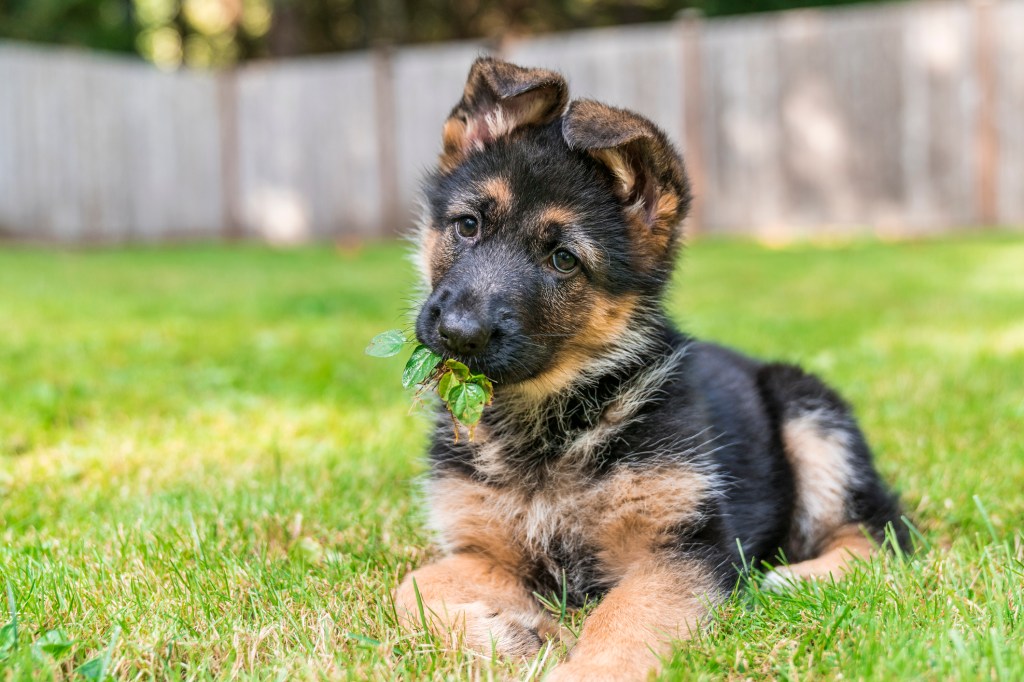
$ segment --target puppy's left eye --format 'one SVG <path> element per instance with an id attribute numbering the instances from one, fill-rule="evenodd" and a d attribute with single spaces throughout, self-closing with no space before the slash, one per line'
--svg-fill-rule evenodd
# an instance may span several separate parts
<path id="1" fill-rule="evenodd" d="M 466 239 L 472 239 L 478 236 L 480 229 L 479 221 L 473 216 L 466 215 L 457 218 L 453 221 L 457 232 L 462 237 Z"/>
<path id="2" fill-rule="evenodd" d="M 551 255 L 551 264 L 554 269 L 563 274 L 572 274 L 579 266 L 579 262 L 576 256 L 570 252 L 564 249 L 558 249 Z"/>

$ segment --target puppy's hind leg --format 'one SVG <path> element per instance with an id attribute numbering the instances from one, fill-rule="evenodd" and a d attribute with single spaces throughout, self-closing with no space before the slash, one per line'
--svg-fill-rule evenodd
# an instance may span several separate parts
<path id="1" fill-rule="evenodd" d="M 763 367 L 758 378 L 762 392 L 777 421 L 782 447 L 794 478 L 795 500 L 785 550 L 789 559 L 798 563 L 778 568 L 767 576 L 764 586 L 774 590 L 799 580 L 833 577 L 837 579 L 849 571 L 854 560 L 871 558 L 885 538 L 887 525 L 892 524 L 898 542 L 906 549 L 909 544 L 905 529 L 901 526 L 898 499 L 886 488 L 874 466 L 870 450 L 847 404 L 819 379 L 793 366 L 776 364 Z"/>
<path id="2" fill-rule="evenodd" d="M 839 529 L 818 556 L 801 562 L 777 567 L 767 573 L 761 584 L 762 589 L 773 591 L 783 591 L 798 584 L 802 581 L 824 579 L 839 579 L 850 570 L 856 560 L 867 560 L 877 551 L 878 545 L 865 536 L 860 526 L 854 524 L 850 524 Z"/>

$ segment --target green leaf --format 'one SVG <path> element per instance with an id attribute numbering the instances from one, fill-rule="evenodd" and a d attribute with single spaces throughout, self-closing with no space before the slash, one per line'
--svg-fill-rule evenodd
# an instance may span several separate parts
<path id="1" fill-rule="evenodd" d="M 493 398 L 494 390 L 492 382 L 483 374 L 475 374 L 470 377 L 469 383 L 473 383 L 479 386 L 484 390 L 486 397 L 486 404 L 490 404 Z"/>
<path id="2" fill-rule="evenodd" d="M 487 397 L 485 390 L 475 383 L 462 383 L 450 389 L 448 405 L 454 417 L 465 426 L 473 426 L 480 420 Z"/>
<path id="3" fill-rule="evenodd" d="M 405 367 L 402 378 L 402 385 L 406 388 L 422 383 L 430 377 L 436 367 L 441 362 L 441 357 L 422 344 L 417 346 Z"/>
<path id="4" fill-rule="evenodd" d="M 445 362 L 445 364 L 460 381 L 467 381 L 471 375 L 469 368 L 464 364 L 454 359 L 450 359 Z"/>
<path id="5" fill-rule="evenodd" d="M 17 633 L 16 624 L 12 622 L 0 628 L 0 660 L 6 658 L 9 653 L 15 649 L 17 641 Z"/>
<path id="6" fill-rule="evenodd" d="M 438 392 L 441 398 L 447 403 L 451 389 L 462 383 L 451 371 L 446 371 L 442 376 L 439 382 L 438 388 Z"/>
<path id="7" fill-rule="evenodd" d="M 63 632 L 59 630 L 50 630 L 45 633 L 32 645 L 37 649 L 53 657 L 58 660 L 71 649 L 73 642 L 67 639 Z"/>
<path id="8" fill-rule="evenodd" d="M 402 331 L 396 329 L 384 332 L 375 336 L 365 350 L 365 354 L 375 357 L 390 357 L 399 353 L 408 341 Z"/>

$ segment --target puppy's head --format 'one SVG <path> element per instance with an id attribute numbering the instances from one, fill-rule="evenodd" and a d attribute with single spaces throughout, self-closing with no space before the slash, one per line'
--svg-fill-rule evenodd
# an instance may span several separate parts
<path id="1" fill-rule="evenodd" d="M 484 57 L 473 64 L 463 96 L 445 124 L 439 169 L 426 181 L 427 210 L 422 228 L 420 261 L 430 293 L 418 315 L 416 331 L 420 341 L 447 357 L 454 357 L 503 384 L 524 384 L 544 393 L 562 388 L 592 360 L 623 343 L 639 324 L 637 317 L 654 308 L 670 275 L 690 197 L 682 160 L 661 131 L 637 114 L 585 100 L 568 103 L 567 83 L 555 72 L 521 67 Z"/>

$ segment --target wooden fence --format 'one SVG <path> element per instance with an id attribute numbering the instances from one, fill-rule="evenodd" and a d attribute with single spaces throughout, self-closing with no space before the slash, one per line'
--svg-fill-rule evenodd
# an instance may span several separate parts
<path id="1" fill-rule="evenodd" d="M 935 2 L 797 11 L 709 21 L 687 16 L 673 23 L 586 31 L 533 38 L 503 47 L 501 56 L 525 64 L 553 67 L 568 75 L 573 97 L 592 97 L 643 112 L 663 127 L 684 151 L 699 197 L 691 229 L 714 233 L 741 233 L 781 239 L 825 233 L 871 233 L 903 236 L 1000 224 L 1024 225 L 1024 0 Z M 68 243 L 236 237 L 291 242 L 328 238 L 345 240 L 392 234 L 410 225 L 419 179 L 438 151 L 442 121 L 459 96 L 470 62 L 486 48 L 470 43 L 250 64 L 233 71 L 162 73 L 137 61 L 0 42 L 0 238 Z"/>

